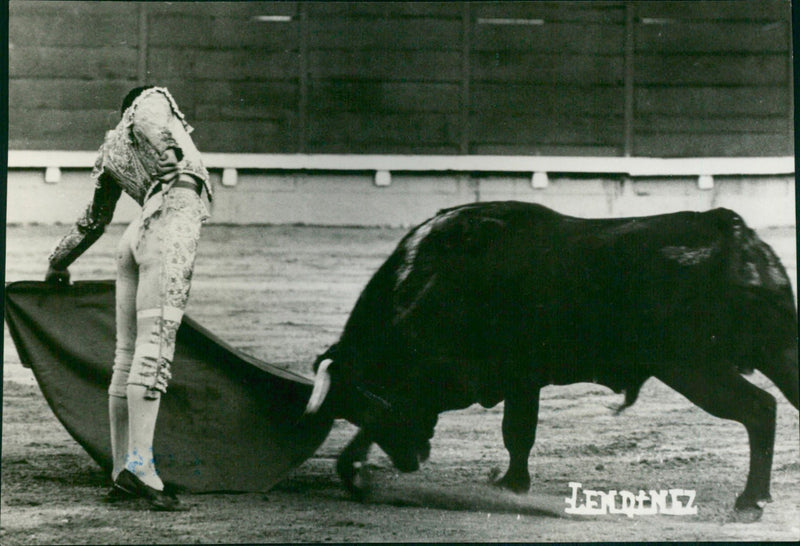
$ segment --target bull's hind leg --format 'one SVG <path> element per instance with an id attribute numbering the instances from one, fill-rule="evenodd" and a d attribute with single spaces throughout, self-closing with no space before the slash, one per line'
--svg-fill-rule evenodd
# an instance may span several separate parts
<path id="1" fill-rule="evenodd" d="M 339 456 L 337 462 L 337 472 L 347 490 L 358 500 L 364 500 L 369 491 L 369 475 L 365 465 L 369 450 L 372 444 L 372 441 L 362 428 L 353 438 L 347 446 Z"/>
<path id="2" fill-rule="evenodd" d="M 526 493 L 530 487 L 530 478 L 528 466 L 529 455 L 535 441 L 536 429 L 538 421 L 539 399 L 539 388 L 535 387 L 529 390 L 517 389 L 506 397 L 502 427 L 504 444 L 510 455 L 509 467 L 505 475 L 494 483 L 496 485 L 508 489 L 516 493 Z"/>
<path id="3" fill-rule="evenodd" d="M 782 352 L 780 357 L 768 362 L 759 364 L 757 368 L 767 376 L 781 391 L 785 395 L 787 399 L 796 409 L 800 409 L 800 379 L 798 373 L 798 352 L 796 346 Z"/>
<path id="4" fill-rule="evenodd" d="M 759 503 L 771 501 L 770 490 L 770 477 L 773 454 L 776 417 L 776 402 L 773 396 L 749 382 L 733 370 L 723 373 L 716 373 L 712 370 L 700 369 L 688 370 L 674 367 L 668 370 L 662 370 L 655 376 L 709 413 L 720 418 L 738 421 L 744 425 L 748 433 L 750 448 L 750 467 L 745 489 L 738 497 L 735 504 L 736 510 L 761 510 Z"/>

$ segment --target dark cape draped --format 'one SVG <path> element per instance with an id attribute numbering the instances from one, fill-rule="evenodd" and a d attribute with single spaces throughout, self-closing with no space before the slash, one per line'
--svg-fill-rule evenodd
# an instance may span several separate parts
<path id="1" fill-rule="evenodd" d="M 172 372 L 173 377 L 162 400 L 154 442 L 156 463 L 163 481 L 180 489 L 196 492 L 223 491 L 266 491 L 314 453 L 325 439 L 333 424 L 330 415 L 304 416 L 304 409 L 311 392 L 311 380 L 238 352 L 186 315 L 178 332 Z M 111 470 L 107 390 L 112 371 L 115 348 L 115 286 L 113 281 L 80 281 L 64 287 L 24 280 L 5 286 L 5 318 L 23 365 L 30 367 L 52 411 L 72 436 L 104 470 Z"/>

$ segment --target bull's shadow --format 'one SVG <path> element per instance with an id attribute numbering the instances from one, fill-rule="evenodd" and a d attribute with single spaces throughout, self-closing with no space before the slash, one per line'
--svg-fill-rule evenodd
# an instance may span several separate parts
<path id="1" fill-rule="evenodd" d="M 538 494 L 519 495 L 501 490 L 487 483 L 483 484 L 438 486 L 427 484 L 406 484 L 373 492 L 365 503 L 371 505 L 388 505 L 398 507 L 425 508 L 452 511 L 476 512 L 492 514 L 513 514 L 529 516 L 557 518 L 570 518 L 564 511 L 565 504 L 563 496 L 544 495 Z"/>
<path id="2" fill-rule="evenodd" d="M 398 480 L 391 477 L 395 472 L 381 466 L 369 465 L 371 486 L 370 493 L 360 500 L 355 500 L 342 488 L 339 480 L 334 475 L 320 475 L 315 472 L 307 473 L 297 472 L 288 479 L 276 485 L 271 491 L 308 494 L 313 490 L 315 495 L 371 506 L 386 506 L 495 514 L 506 514 L 556 518 L 573 518 L 564 512 L 566 505 L 563 495 L 534 494 L 518 495 L 496 487 L 489 483 L 468 483 L 441 485 L 417 482 L 418 478 L 410 474 Z"/>

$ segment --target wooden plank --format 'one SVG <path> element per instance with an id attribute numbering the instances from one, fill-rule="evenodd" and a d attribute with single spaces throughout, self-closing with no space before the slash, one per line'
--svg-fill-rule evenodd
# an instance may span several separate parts
<path id="1" fill-rule="evenodd" d="M 9 43 L 11 47 L 31 46 L 40 47 L 54 46 L 61 47 L 104 47 L 110 44 L 136 46 L 138 39 L 136 25 L 130 22 L 136 20 L 133 15 L 110 13 L 99 15 L 88 13 L 61 13 L 53 11 L 40 15 L 17 15 L 8 19 Z"/>
<path id="2" fill-rule="evenodd" d="M 726 116 L 741 115 L 745 116 L 784 115 L 787 90 L 783 87 L 682 87 L 666 88 L 658 86 L 656 87 L 640 87 L 636 89 L 636 105 L 637 115 L 642 114 L 691 115 Z"/>
<path id="3" fill-rule="evenodd" d="M 752 85 L 785 84 L 789 76 L 785 55 L 770 55 L 756 54 L 744 56 L 722 55 L 641 55 L 636 55 L 636 84 L 647 84 L 683 85 L 688 84 L 723 85 Z"/>
<path id="4" fill-rule="evenodd" d="M 474 18 L 507 18 L 511 19 L 532 18 L 542 18 L 547 22 L 572 22 L 622 24 L 624 20 L 623 2 L 603 2 L 599 1 L 583 2 L 568 1 L 560 2 L 529 2 L 471 2 Z"/>
<path id="5" fill-rule="evenodd" d="M 431 16 L 450 17 L 456 19 L 460 16 L 461 7 L 459 2 L 342 2 L 317 1 L 308 3 L 309 15 L 313 17 L 336 15 L 372 17 L 377 18 L 400 17 L 427 17 Z"/>
<path id="6" fill-rule="evenodd" d="M 702 1 L 694 0 L 690 2 L 682 1 L 637 1 L 635 5 L 637 14 L 641 17 L 666 18 L 672 18 L 684 20 L 702 20 L 725 21 L 736 20 L 755 21 L 785 19 L 789 19 L 790 5 L 786 0 L 721 0 Z"/>
<path id="7" fill-rule="evenodd" d="M 572 115 L 577 116 L 605 114 L 611 116 L 623 115 L 623 88 L 618 86 L 577 86 L 555 85 L 515 84 L 473 83 L 470 103 L 473 111 L 494 111 L 540 115 Z"/>
<path id="8" fill-rule="evenodd" d="M 77 79 L 14 79 L 8 80 L 9 103 L 13 108 L 22 109 L 86 110 L 86 108 L 116 110 L 120 106 L 122 99 L 129 89 L 136 85 L 134 80 L 111 80 L 88 81 Z"/>
<path id="9" fill-rule="evenodd" d="M 666 21 L 662 23 L 646 24 L 639 23 L 635 27 L 637 52 L 688 53 L 714 53 L 731 52 L 754 53 L 785 53 L 787 49 L 787 26 L 783 21 L 760 22 L 726 22 L 690 23 L 679 21 Z"/>
<path id="10" fill-rule="evenodd" d="M 310 77 L 308 64 L 309 60 L 309 24 L 308 5 L 305 3 L 299 6 L 299 15 L 300 21 L 299 38 L 300 42 L 299 47 L 298 77 L 299 81 L 299 92 L 297 108 L 298 120 L 297 120 L 296 143 L 295 151 L 302 153 L 306 151 L 308 122 Z"/>
<path id="11" fill-rule="evenodd" d="M 267 2 L 257 1 L 225 1 L 221 2 L 213 1 L 196 1 L 194 2 L 147 2 L 151 11 L 156 14 L 200 14 L 212 16 L 216 18 L 223 17 L 251 17 L 268 15 L 296 16 L 298 9 L 298 2 L 284 1 Z"/>
<path id="12" fill-rule="evenodd" d="M 14 47 L 9 49 L 9 57 L 8 74 L 9 78 L 80 78 L 86 80 L 129 79 L 135 81 L 137 53 L 136 49 L 128 47 Z"/>
<path id="13" fill-rule="evenodd" d="M 257 54 L 244 50 L 210 50 L 163 48 L 152 47 L 149 68 L 154 80 L 174 74 L 183 74 L 196 80 L 220 80 L 237 81 L 260 80 L 293 80 L 297 78 L 297 65 L 299 61 L 297 52 L 261 52 Z"/>
<path id="14" fill-rule="evenodd" d="M 711 134 L 732 133 L 773 134 L 777 133 L 791 136 L 794 126 L 793 121 L 780 116 L 754 117 L 717 117 L 703 116 L 695 117 L 672 115 L 667 116 L 651 115 L 637 117 L 635 125 L 637 134 L 659 132 L 672 133 Z"/>
<path id="15" fill-rule="evenodd" d="M 70 150 L 95 150 L 101 145 L 105 132 L 116 124 L 119 119 L 118 111 L 105 109 L 89 110 L 24 109 L 10 106 L 8 114 L 8 144 L 10 148 L 29 148 L 40 147 Z"/>
<path id="16" fill-rule="evenodd" d="M 471 141 L 474 145 L 489 144 L 537 143 L 621 146 L 623 120 L 619 118 L 565 117 L 523 116 L 516 115 L 496 114 L 490 113 L 471 114 Z"/>
<path id="17" fill-rule="evenodd" d="M 241 48 L 265 51 L 294 51 L 299 49 L 299 18 L 295 17 L 291 22 L 272 22 L 255 20 L 249 17 L 215 17 L 213 23 L 210 38 L 206 37 L 208 42 L 206 45 L 218 48 L 236 49 Z"/>
<path id="18" fill-rule="evenodd" d="M 635 110 L 634 97 L 636 70 L 636 56 L 635 51 L 634 28 L 635 14 L 633 5 L 629 1 L 625 6 L 625 27 L 624 50 L 624 75 L 623 86 L 624 90 L 623 139 L 623 143 L 622 152 L 624 156 L 631 156 L 633 153 L 633 147 Z"/>
<path id="19" fill-rule="evenodd" d="M 149 36 L 149 15 L 146 4 L 139 4 L 137 11 L 137 32 L 138 36 L 137 41 L 137 83 L 144 86 L 148 81 L 148 76 L 147 65 L 149 53 L 148 34 Z"/>
<path id="20" fill-rule="evenodd" d="M 309 72 L 312 78 L 360 78 L 367 79 L 423 81 L 459 81 L 461 74 L 461 58 L 460 51 L 439 52 L 435 51 L 358 51 L 334 50 L 326 51 L 312 50 L 309 54 Z"/>
<path id="21" fill-rule="evenodd" d="M 612 158 L 620 155 L 620 148 L 616 146 L 588 145 L 565 145 L 536 143 L 532 144 L 524 143 L 514 143 L 512 144 L 473 144 L 470 151 L 474 154 L 516 156 L 559 156 L 564 158 L 562 169 L 575 169 L 579 172 L 584 172 L 577 165 L 575 158 L 568 156 L 587 157 L 607 157 Z"/>
<path id="22" fill-rule="evenodd" d="M 312 110 L 309 114 L 308 141 L 313 144 L 322 141 L 340 142 L 353 144 L 373 141 L 403 144 L 407 145 L 417 143 L 421 145 L 444 144 L 457 146 L 458 138 L 458 117 L 454 114 L 437 114 L 433 113 L 400 115 L 396 114 L 332 112 L 319 112 Z"/>
<path id="23" fill-rule="evenodd" d="M 297 82 L 287 81 L 268 81 L 258 82 L 220 80 L 216 81 L 201 81 L 193 84 L 193 91 L 198 105 L 230 106 L 234 105 L 271 107 L 277 109 L 289 109 L 296 108 L 299 90 Z"/>
<path id="24" fill-rule="evenodd" d="M 459 150 L 461 154 L 466 154 L 470 153 L 470 137 L 469 116 L 471 108 L 471 87 L 472 83 L 471 66 L 471 53 L 473 46 L 473 35 L 471 23 L 472 17 L 469 2 L 462 4 L 461 23 L 462 28 L 461 43 L 461 73 L 459 104 L 458 112 L 459 116 Z"/>
<path id="25" fill-rule="evenodd" d="M 199 12 L 191 14 L 154 13 L 150 13 L 148 21 L 149 30 L 148 35 L 148 45 L 153 48 L 161 46 L 196 47 L 209 47 L 209 37 L 213 35 L 212 29 L 215 25 L 214 19 Z"/>
<path id="26" fill-rule="evenodd" d="M 177 48 L 152 48 L 149 53 L 149 57 L 147 65 L 148 75 L 150 81 L 161 81 L 165 78 L 175 77 L 178 73 L 187 78 L 193 78 L 194 74 L 193 67 L 198 54 L 197 50 Z"/>
<path id="27" fill-rule="evenodd" d="M 281 121 L 263 119 L 252 121 L 248 120 L 226 121 L 205 121 L 195 124 L 196 130 L 193 137 L 199 149 L 204 151 L 246 153 L 250 152 L 257 153 L 279 152 L 293 147 L 294 129 L 296 125 L 294 117 L 287 113 L 286 117 Z"/>
<path id="28" fill-rule="evenodd" d="M 547 22 L 541 25 L 503 24 L 474 24 L 474 51 L 533 50 L 539 53 L 550 52 L 560 52 L 600 54 L 619 54 L 623 48 L 624 26 L 619 24 L 553 23 Z"/>
<path id="29" fill-rule="evenodd" d="M 33 0 L 15 1 L 7 2 L 9 16 L 14 17 L 28 15 L 57 15 L 81 17 L 88 14 L 97 15 L 114 15 L 136 18 L 137 2 L 114 2 L 80 1 Z"/>
<path id="30" fill-rule="evenodd" d="M 36 134 L 25 134 L 18 132 L 12 135 L 9 129 L 7 144 L 10 148 L 21 150 L 46 150 L 54 145 L 64 148 L 68 146 L 75 146 L 75 150 L 89 148 L 91 144 L 88 139 L 79 144 L 55 141 L 51 138 L 40 136 Z M 94 160 L 89 160 L 89 166 Z M 98 148 L 100 143 L 96 142 Z"/>
<path id="31" fill-rule="evenodd" d="M 638 134 L 635 143 L 635 154 L 640 155 L 647 155 L 669 157 L 692 157 L 713 155 L 726 157 L 747 156 L 765 156 L 788 155 L 794 153 L 794 146 L 793 139 L 784 134 L 749 134 L 745 133 L 705 135 L 690 134 L 684 133 L 670 135 L 662 133 L 655 134 Z"/>
<path id="32" fill-rule="evenodd" d="M 283 120 L 292 109 L 281 108 L 276 105 L 266 105 L 240 104 L 234 103 L 230 105 L 208 104 L 199 104 L 195 109 L 194 115 L 192 119 L 194 124 L 201 127 L 208 121 L 248 121 L 255 120 L 278 121 Z"/>
<path id="33" fill-rule="evenodd" d="M 457 19 L 441 19 L 425 18 L 405 19 L 397 18 L 376 20 L 367 22 L 356 18 L 333 17 L 326 15 L 309 20 L 310 44 L 311 49 L 385 49 L 389 50 L 410 49 L 414 50 L 431 49 L 443 51 L 459 49 L 461 28 L 461 22 Z"/>
<path id="34" fill-rule="evenodd" d="M 258 4 L 272 4 L 286 7 L 296 4 L 292 2 L 180 2 L 129 1 L 65 0 L 61 1 L 51 0 L 12 0 L 8 5 L 10 16 L 62 14 L 68 16 L 103 15 L 120 15 L 131 16 L 135 20 L 137 8 L 142 4 L 150 4 L 149 9 L 156 13 L 196 13 L 201 10 L 212 15 L 223 15 L 227 13 L 242 11 L 249 9 L 244 4 L 253 4 L 249 7 L 251 12 Z"/>
<path id="35" fill-rule="evenodd" d="M 570 54 L 543 55 L 535 53 L 511 51 L 500 51 L 495 53 L 479 52 L 473 54 L 472 75 L 474 80 L 516 83 L 524 82 L 554 84 L 622 84 L 624 65 L 623 56 L 593 56 Z"/>
<path id="36" fill-rule="evenodd" d="M 316 111 L 385 112 L 431 112 L 452 113 L 458 111 L 460 87 L 455 83 L 383 82 L 379 81 L 324 80 L 312 80 L 310 86 L 310 102 Z"/>

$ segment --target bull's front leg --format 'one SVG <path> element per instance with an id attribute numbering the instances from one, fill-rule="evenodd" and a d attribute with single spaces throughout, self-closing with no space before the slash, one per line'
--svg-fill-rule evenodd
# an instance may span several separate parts
<path id="1" fill-rule="evenodd" d="M 369 493 L 370 480 L 366 465 L 366 461 L 372 442 L 364 430 L 360 429 L 337 459 L 337 472 L 345 487 L 357 500 L 363 501 Z"/>
<path id="2" fill-rule="evenodd" d="M 528 467 L 529 454 L 534 444 L 538 419 L 539 401 L 540 390 L 537 386 L 529 390 L 516 389 L 506 397 L 502 428 L 504 444 L 510 455 L 509 467 L 505 475 L 494 483 L 498 486 L 510 490 L 516 493 L 526 493 L 530 487 L 530 477 Z"/>

